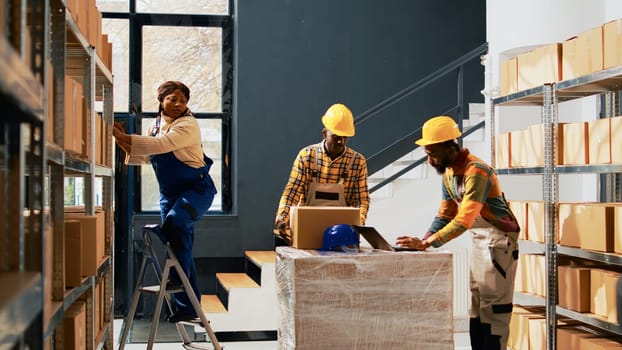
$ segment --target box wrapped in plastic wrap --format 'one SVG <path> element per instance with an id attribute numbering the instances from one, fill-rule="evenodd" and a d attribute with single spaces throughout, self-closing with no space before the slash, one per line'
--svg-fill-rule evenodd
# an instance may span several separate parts
<path id="1" fill-rule="evenodd" d="M 322 252 L 311 250 L 301 250 L 290 247 L 277 247 L 276 273 L 278 298 L 281 318 L 278 337 L 278 350 L 331 349 L 385 350 L 392 349 L 453 349 L 453 271 L 452 254 L 448 252 L 391 252 L 366 250 L 356 253 Z"/>

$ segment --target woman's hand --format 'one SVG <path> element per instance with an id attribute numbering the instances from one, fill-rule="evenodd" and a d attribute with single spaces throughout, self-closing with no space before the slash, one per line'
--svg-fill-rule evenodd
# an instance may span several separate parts
<path id="1" fill-rule="evenodd" d="M 416 237 L 404 236 L 399 236 L 397 239 L 396 244 L 397 246 L 419 250 L 424 250 L 428 247 L 431 245 L 426 241 L 428 240 L 422 240 Z"/>
<path id="2" fill-rule="evenodd" d="M 127 153 L 131 153 L 131 136 L 125 133 L 125 131 L 121 123 L 115 122 L 113 126 L 113 134 L 115 141 L 119 146 L 122 149 Z"/>

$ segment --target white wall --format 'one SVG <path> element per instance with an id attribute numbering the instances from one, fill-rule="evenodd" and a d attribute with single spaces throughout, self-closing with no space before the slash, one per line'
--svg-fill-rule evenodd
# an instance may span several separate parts
<path id="1" fill-rule="evenodd" d="M 622 18 L 622 0 L 534 0 L 510 1 L 488 0 L 487 5 L 487 40 L 489 44 L 489 56 L 486 67 L 486 91 L 498 91 L 498 62 L 535 46 L 562 41 L 613 19 Z M 419 170 L 417 175 L 398 180 L 392 185 L 391 189 L 372 197 L 367 224 L 375 226 L 391 241 L 401 234 L 423 235 L 437 210 L 440 199 L 440 178 L 429 166 L 425 165 L 426 170 Z M 596 200 L 597 187 L 595 174 L 581 175 L 561 175 L 559 199 L 563 201 L 582 201 Z M 498 110 L 494 113 L 500 116 L 496 123 L 497 133 L 520 129 L 541 121 L 541 107 L 504 107 L 502 112 Z M 542 182 L 539 176 L 518 176 L 502 175 L 500 179 L 502 187 L 508 198 L 519 200 L 542 199 Z M 569 122 L 596 118 L 599 110 L 598 100 L 594 97 L 559 104 L 559 120 Z M 490 160 L 490 139 L 488 134 L 484 142 L 474 141 L 465 143 L 473 153 L 486 160 Z M 468 244 L 469 236 L 447 246 Z"/>
<path id="2" fill-rule="evenodd" d="M 485 91 L 497 93 L 499 83 L 499 62 L 526 51 L 535 46 L 560 42 L 614 19 L 622 18 L 622 2 L 613 0 L 527 0 L 519 2 L 497 1 L 487 1 L 487 38 L 489 45 L 489 54 L 486 63 L 486 81 L 488 85 Z M 593 174 L 560 175 L 560 184 L 559 197 L 560 201 L 597 201 L 598 186 L 597 182 L 598 176 Z M 495 109 L 496 132 L 503 132 L 521 129 L 538 122 L 541 114 L 538 107 L 502 107 Z M 598 99 L 594 96 L 568 102 L 560 103 L 558 117 L 560 122 L 571 122 L 597 119 L 600 108 Z M 523 176 L 504 176 L 503 183 L 509 198 L 522 199 L 538 199 L 542 197 L 541 186 L 536 184 L 533 179 L 527 179 Z"/>

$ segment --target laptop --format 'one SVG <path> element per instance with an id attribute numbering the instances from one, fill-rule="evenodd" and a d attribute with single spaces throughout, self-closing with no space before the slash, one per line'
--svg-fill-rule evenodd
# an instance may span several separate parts
<path id="1" fill-rule="evenodd" d="M 388 251 L 417 251 L 416 249 L 412 248 L 396 246 L 389 244 L 387 240 L 373 227 L 370 226 L 352 225 L 353 229 L 367 240 L 371 246 L 375 249 L 383 250 Z"/>

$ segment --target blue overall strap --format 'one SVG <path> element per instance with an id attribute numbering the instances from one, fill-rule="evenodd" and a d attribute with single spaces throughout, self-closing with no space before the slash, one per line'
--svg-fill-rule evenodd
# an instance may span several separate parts
<path id="1" fill-rule="evenodd" d="M 157 115 L 155 125 L 151 133 L 151 137 L 152 136 L 156 137 L 160 130 L 161 116 L 162 115 Z"/>

